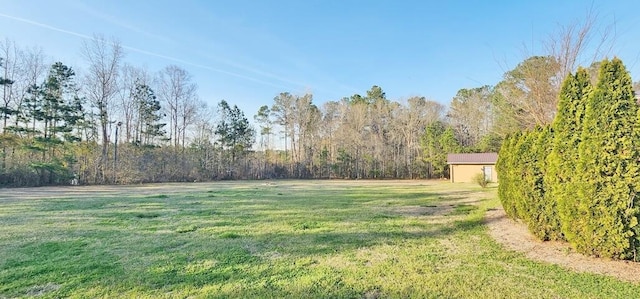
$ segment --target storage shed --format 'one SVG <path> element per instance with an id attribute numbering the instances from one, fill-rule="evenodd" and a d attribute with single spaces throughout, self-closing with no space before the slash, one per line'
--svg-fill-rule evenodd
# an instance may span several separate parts
<path id="1" fill-rule="evenodd" d="M 497 174 L 495 170 L 495 165 L 498 157 L 498 153 L 466 153 L 462 154 L 447 154 L 447 162 L 449 166 L 449 171 L 451 182 L 473 182 L 473 177 L 479 173 L 484 174 L 485 178 L 490 180 L 492 182 L 497 182 Z"/>

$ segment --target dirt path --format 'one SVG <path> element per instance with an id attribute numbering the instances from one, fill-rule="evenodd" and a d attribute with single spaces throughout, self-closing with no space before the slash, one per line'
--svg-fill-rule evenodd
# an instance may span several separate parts
<path id="1" fill-rule="evenodd" d="M 584 272 L 600 274 L 612 276 L 624 281 L 640 283 L 640 263 L 624 261 L 616 261 L 590 257 L 579 254 L 572 250 L 568 244 L 563 242 L 543 242 L 538 240 L 530 234 L 525 224 L 517 222 L 507 218 L 503 208 L 488 210 L 485 217 L 489 229 L 490 235 L 498 242 L 508 249 L 524 253 L 529 258 L 533 260 L 550 263 L 579 272 Z"/>

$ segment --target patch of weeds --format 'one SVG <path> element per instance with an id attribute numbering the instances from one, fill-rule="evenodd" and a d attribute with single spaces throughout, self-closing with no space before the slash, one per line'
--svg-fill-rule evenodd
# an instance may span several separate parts
<path id="1" fill-rule="evenodd" d="M 211 225 L 215 227 L 226 226 L 234 226 L 235 224 L 234 222 L 230 221 L 217 221 L 211 224 Z"/>
<path id="2" fill-rule="evenodd" d="M 207 197 L 210 198 L 216 197 L 216 195 L 214 194 L 208 194 Z"/>
<path id="3" fill-rule="evenodd" d="M 308 267 L 312 265 L 314 265 L 318 263 L 318 261 L 312 257 L 304 257 L 294 261 L 294 265 L 304 268 L 304 267 Z"/>
<path id="4" fill-rule="evenodd" d="M 372 219 L 395 219 L 400 217 L 397 215 L 381 214 L 377 214 L 372 217 Z"/>
<path id="5" fill-rule="evenodd" d="M 284 194 L 282 193 L 278 193 L 276 194 L 282 196 Z"/>
<path id="6" fill-rule="evenodd" d="M 207 191 L 207 193 L 213 193 L 216 191 L 212 190 L 208 190 L 210 191 Z"/>
<path id="7" fill-rule="evenodd" d="M 186 226 L 178 227 L 176 230 L 177 233 L 183 233 L 192 232 L 197 230 L 197 226 L 193 225 L 190 225 Z"/>
<path id="8" fill-rule="evenodd" d="M 452 211 L 446 215 L 467 215 L 474 211 L 478 210 L 478 207 L 474 205 L 463 204 L 459 204 L 454 207 L 453 211 Z"/>
<path id="9" fill-rule="evenodd" d="M 159 213 L 138 213 L 134 215 L 136 216 L 134 217 L 142 219 L 148 219 L 157 218 L 161 216 Z"/>
<path id="10" fill-rule="evenodd" d="M 305 230 L 317 228 L 321 227 L 321 225 L 317 222 L 312 222 L 308 221 L 306 222 L 296 223 L 291 226 L 293 226 L 295 230 Z"/>
<path id="11" fill-rule="evenodd" d="M 203 209 L 205 210 L 195 210 L 187 211 L 188 215 L 197 216 L 212 216 L 217 214 L 216 211 L 207 209 Z"/>
<path id="12" fill-rule="evenodd" d="M 157 195 L 152 195 L 145 197 L 148 198 L 168 198 L 169 196 L 165 194 L 159 194 Z"/>
<path id="13" fill-rule="evenodd" d="M 233 232 L 224 232 L 219 235 L 220 238 L 225 239 L 236 239 L 241 237 L 241 235 Z"/>
<path id="14" fill-rule="evenodd" d="M 217 261 L 215 260 L 201 260 L 203 261 L 199 261 L 191 263 L 185 266 L 184 271 L 187 274 L 201 274 L 206 272 L 213 268 L 216 265 Z"/>
<path id="15" fill-rule="evenodd" d="M 483 188 L 486 188 L 491 181 L 491 180 L 486 178 L 484 173 L 479 173 L 474 176 L 473 176 L 472 180 L 477 183 L 477 184 Z"/>
<path id="16" fill-rule="evenodd" d="M 424 204 L 426 205 L 421 205 L 422 207 L 431 208 L 436 208 L 439 206 L 435 205 L 430 205 Z"/>

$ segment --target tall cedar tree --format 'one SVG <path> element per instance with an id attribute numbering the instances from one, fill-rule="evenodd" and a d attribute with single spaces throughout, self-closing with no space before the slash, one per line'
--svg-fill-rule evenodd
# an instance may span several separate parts
<path id="1" fill-rule="evenodd" d="M 534 132 L 529 133 L 532 140 L 532 147 L 530 153 L 532 160 L 530 164 L 525 169 L 529 171 L 526 180 L 526 188 L 530 193 L 528 197 L 529 202 L 527 214 L 529 215 L 528 220 L 528 226 L 530 231 L 539 238 L 543 240 L 557 240 L 562 238 L 559 219 L 555 200 L 548 191 L 549 188 L 545 182 L 545 177 L 548 177 L 547 172 L 549 168 L 546 158 L 551 150 L 551 144 L 553 136 L 553 130 L 548 126 L 543 127 L 537 127 Z"/>
<path id="2" fill-rule="evenodd" d="M 533 166 L 535 159 L 532 155 L 533 134 L 530 132 L 524 132 L 519 137 L 516 143 L 515 147 L 513 160 L 515 167 L 513 175 L 514 189 L 515 193 L 511 195 L 514 197 L 515 213 L 516 217 L 523 220 L 528 224 L 529 216 L 526 212 L 530 210 L 530 201 L 529 199 L 531 186 L 527 185 L 527 182 L 531 176 L 530 170 Z"/>
<path id="3" fill-rule="evenodd" d="M 581 139 L 583 121 L 587 99 L 592 89 L 589 72 L 585 69 L 579 68 L 575 75 L 568 75 L 564 82 L 559 95 L 558 111 L 552 124 L 554 134 L 552 142 L 552 149 L 547 158 L 548 172 L 544 179 L 547 189 L 548 197 L 556 199 L 549 204 L 557 205 L 557 214 L 562 224 L 561 232 L 573 239 L 578 232 L 574 230 L 573 222 L 577 220 L 576 207 L 577 203 L 575 194 L 576 174 L 577 162 L 579 158 L 578 149 Z M 564 238 L 564 236 L 557 235 L 557 238 Z"/>
<path id="4" fill-rule="evenodd" d="M 611 61 L 605 60 L 601 64 L 597 86 L 588 98 L 582 134 L 582 141 L 579 146 L 579 160 L 576 175 L 580 176 L 580 181 L 577 185 L 577 217 L 570 225 L 575 227 L 575 234 L 567 234 L 567 239 L 578 251 L 596 256 L 609 257 L 619 259 L 637 259 L 638 215 L 638 196 L 640 171 L 639 166 L 640 153 L 634 144 L 638 139 L 638 109 L 632 88 L 632 81 L 621 60 L 616 58 Z"/>
<path id="5" fill-rule="evenodd" d="M 513 179 L 514 166 L 513 155 L 515 148 L 515 144 L 518 138 L 519 132 L 506 137 L 500 148 L 498 158 L 496 165 L 496 170 L 499 182 L 498 189 L 498 196 L 507 216 L 512 219 L 516 219 L 516 215 L 513 192 L 515 191 Z"/>

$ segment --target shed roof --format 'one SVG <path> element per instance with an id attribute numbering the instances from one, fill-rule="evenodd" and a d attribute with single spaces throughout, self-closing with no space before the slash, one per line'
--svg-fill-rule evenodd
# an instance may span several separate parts
<path id="1" fill-rule="evenodd" d="M 498 153 L 464 153 L 462 154 L 447 154 L 447 163 L 450 164 L 495 164 L 498 158 Z"/>

